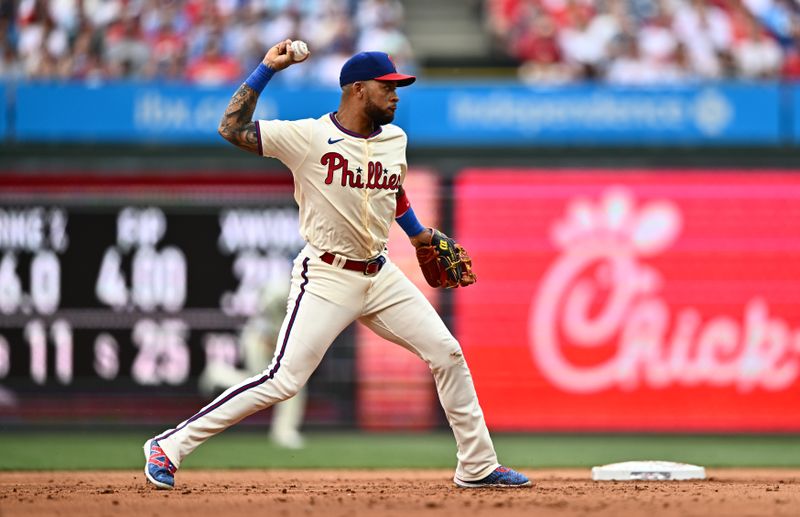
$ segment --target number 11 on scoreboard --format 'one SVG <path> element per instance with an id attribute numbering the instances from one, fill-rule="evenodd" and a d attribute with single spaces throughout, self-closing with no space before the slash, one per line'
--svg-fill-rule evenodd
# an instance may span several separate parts
<path id="1" fill-rule="evenodd" d="M 50 336 L 55 349 L 55 374 L 60 383 L 69 384 L 73 377 L 73 338 L 71 326 L 64 319 L 57 319 L 50 325 Z M 47 367 L 48 343 L 46 326 L 42 320 L 33 319 L 25 327 L 24 333 L 30 349 L 30 372 L 32 380 L 39 385 L 45 384 L 47 380 Z"/>

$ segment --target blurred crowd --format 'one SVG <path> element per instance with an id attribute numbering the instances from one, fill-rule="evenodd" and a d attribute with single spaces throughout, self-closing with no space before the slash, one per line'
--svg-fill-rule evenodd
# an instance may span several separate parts
<path id="1" fill-rule="evenodd" d="M 120 79 L 183 81 L 208 85 L 240 81 L 259 63 L 270 46 L 287 37 L 306 41 L 314 54 L 315 67 L 292 67 L 275 78 L 280 81 L 303 79 L 320 84 L 338 85 L 339 70 L 343 62 L 355 52 L 363 50 L 382 50 L 391 54 L 398 65 L 408 68 L 414 63 L 411 47 L 403 31 L 404 12 L 400 0 L 0 0 L 0 79 L 82 80 L 92 82 Z"/>
<path id="2" fill-rule="evenodd" d="M 521 62 L 520 75 L 525 81 L 558 83 L 592 79 L 627 85 L 726 79 L 800 79 L 800 0 L 486 0 L 486 21 L 497 46 Z"/>
<path id="3" fill-rule="evenodd" d="M 401 0 L 0 0 L 0 79 L 28 79 L 101 81 L 119 79 L 182 81 L 208 85 L 239 81 L 256 66 L 270 46 L 285 37 L 307 41 L 314 54 L 315 67 L 294 67 L 276 77 L 276 81 L 302 81 L 336 86 L 340 67 L 349 56 L 361 50 L 382 50 L 391 54 L 400 68 L 413 72 L 414 56 L 404 29 L 404 10 Z M 485 21 L 497 49 L 520 61 L 520 77 L 529 82 L 560 83 L 595 79 L 620 84 L 672 83 L 699 80 L 800 78 L 800 0 L 484 0 Z"/>

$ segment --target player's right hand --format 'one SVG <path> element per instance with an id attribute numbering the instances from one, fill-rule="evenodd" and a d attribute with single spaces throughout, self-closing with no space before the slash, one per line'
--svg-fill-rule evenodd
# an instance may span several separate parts
<path id="1" fill-rule="evenodd" d="M 294 61 L 294 53 L 291 47 L 292 39 L 285 39 L 269 49 L 262 62 L 267 66 L 276 71 L 282 70 L 292 65 L 305 61 L 308 57 L 308 56 L 302 61 Z"/>

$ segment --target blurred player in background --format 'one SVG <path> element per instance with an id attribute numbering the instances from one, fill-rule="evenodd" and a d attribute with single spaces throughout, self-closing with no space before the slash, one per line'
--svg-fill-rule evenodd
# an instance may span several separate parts
<path id="1" fill-rule="evenodd" d="M 315 370 L 336 337 L 355 320 L 360 322 L 378 335 L 415 353 L 430 366 L 441 404 L 453 432 L 457 447 L 454 483 L 463 488 L 532 486 L 527 476 L 499 464 L 461 347 L 424 295 L 391 260 L 386 246 L 392 222 L 397 222 L 417 250 L 451 252 L 460 246 L 437 230 L 425 227 L 418 221 L 402 186 L 408 167 L 406 159 L 407 137 L 402 129 L 392 124 L 399 99 L 397 89 L 411 85 L 417 77 L 399 73 L 388 55 L 382 52 L 361 52 L 350 58 L 340 71 L 341 98 L 338 110 L 310 120 L 252 120 L 258 98 L 274 74 L 309 58 L 304 43 L 285 40 L 270 48 L 263 60 L 232 97 L 218 128 L 221 136 L 243 150 L 279 159 L 292 171 L 300 217 L 300 232 L 307 244 L 294 261 L 287 314 L 280 331 L 278 351 L 268 368 L 230 388 L 186 421 L 144 442 L 145 475 L 157 488 L 174 488 L 174 475 L 184 459 L 201 444 L 251 414 L 294 396 Z M 457 280 L 465 287 L 475 282 L 476 276 L 459 274 Z M 461 263 L 447 261 L 451 268 Z"/>
<path id="2" fill-rule="evenodd" d="M 286 314 L 289 291 L 289 283 L 275 282 L 267 283 L 260 291 L 257 313 L 248 319 L 239 336 L 239 356 L 243 364 L 242 369 L 223 361 L 213 361 L 208 363 L 199 380 L 199 390 L 206 396 L 213 396 L 263 371 L 269 364 L 275 354 L 281 324 Z M 307 391 L 304 386 L 291 398 L 274 406 L 270 434 L 270 439 L 278 446 L 290 449 L 301 449 L 304 445 L 304 439 L 300 433 L 307 397 Z"/>

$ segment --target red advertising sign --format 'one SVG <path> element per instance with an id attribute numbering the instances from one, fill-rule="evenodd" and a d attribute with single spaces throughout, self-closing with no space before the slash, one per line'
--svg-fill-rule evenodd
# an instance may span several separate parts
<path id="1" fill-rule="evenodd" d="M 359 324 L 355 327 L 356 347 L 356 370 L 357 374 L 356 415 L 359 428 L 370 430 L 417 430 L 430 429 L 437 424 L 436 394 L 433 377 L 427 364 L 417 356 L 401 346 L 391 343 Z M 437 209 L 440 205 L 439 180 L 434 172 L 423 169 L 411 169 L 405 179 L 403 185 L 420 219 L 433 226 L 437 226 L 439 215 Z M 391 228 L 388 246 L 392 261 L 414 282 L 433 305 L 437 305 L 438 292 L 427 285 L 420 271 L 414 250 L 402 229 L 395 223 Z"/>
<path id="2" fill-rule="evenodd" d="M 489 425 L 498 430 L 800 431 L 800 174 L 772 171 L 592 171 L 480 169 L 464 171 L 455 184 L 455 234 L 471 253 L 479 279 L 476 286 L 456 291 L 455 329 L 469 362 Z"/>

